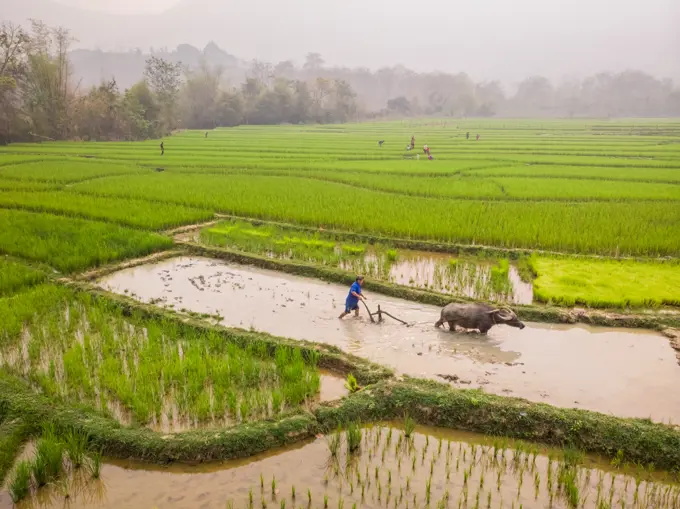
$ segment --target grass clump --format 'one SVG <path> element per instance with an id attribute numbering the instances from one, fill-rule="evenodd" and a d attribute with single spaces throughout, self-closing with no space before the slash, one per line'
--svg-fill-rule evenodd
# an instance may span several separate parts
<path id="1" fill-rule="evenodd" d="M 346 433 L 347 447 L 349 453 L 353 454 L 359 452 L 361 445 L 362 436 L 362 432 L 361 425 L 357 422 L 353 422 L 348 425 Z"/>
<path id="2" fill-rule="evenodd" d="M 345 388 L 351 393 L 359 392 L 360 388 L 355 376 L 350 373 L 347 375 L 347 379 L 345 383 Z"/>
<path id="3" fill-rule="evenodd" d="M 406 438 L 411 438 L 415 430 L 416 426 L 415 420 L 408 414 L 407 413 L 404 417 L 404 434 Z"/>
<path id="4" fill-rule="evenodd" d="M 12 477 L 9 482 L 8 489 L 13 502 L 18 503 L 29 495 L 32 475 L 32 465 L 26 461 L 22 461 L 17 464 Z"/>
<path id="5" fill-rule="evenodd" d="M 23 288 L 35 285 L 43 282 L 46 278 L 45 272 L 39 269 L 31 267 L 23 263 L 6 258 L 0 258 L 0 297 L 10 295 Z"/>

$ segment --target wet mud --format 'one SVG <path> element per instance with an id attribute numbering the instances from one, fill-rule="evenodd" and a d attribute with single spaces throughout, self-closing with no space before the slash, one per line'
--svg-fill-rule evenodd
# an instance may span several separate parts
<path id="1" fill-rule="evenodd" d="M 332 344 L 352 353 L 393 368 L 399 373 L 429 378 L 467 388 L 482 388 L 488 392 L 519 397 L 564 407 L 583 408 L 626 417 L 650 418 L 656 421 L 680 422 L 680 399 L 669 397 L 680 383 L 680 368 L 667 339 L 655 332 L 600 328 L 586 326 L 528 323 L 524 330 L 501 326 L 494 327 L 487 336 L 436 329 L 432 326 L 439 316 L 440 308 L 369 293 L 368 305 L 375 311 L 376 305 L 413 325 L 407 327 L 389 319 L 381 324 L 371 324 L 363 307 L 359 319 L 350 316 L 341 321 L 337 317 L 343 310 L 348 289 L 341 285 L 198 257 L 183 257 L 120 271 L 99 281 L 103 288 L 174 309 L 221 315 L 223 325 L 257 330 L 288 337 Z"/>
<path id="2" fill-rule="evenodd" d="M 185 508 L 218 509 L 231 508 L 236 509 L 306 507 L 339 509 L 356 507 L 401 509 L 423 507 L 483 507 L 568 508 L 567 493 L 576 494 L 581 508 L 624 507 L 630 508 L 671 507 L 672 498 L 678 496 L 678 487 L 665 483 L 659 474 L 612 469 L 593 457 L 580 457 L 573 461 L 561 450 L 539 448 L 531 445 L 501 440 L 492 441 L 479 435 L 436 429 L 420 428 L 407 439 L 402 430 L 377 426 L 360 430 L 359 449 L 349 454 L 347 435 L 331 435 L 246 459 L 214 465 L 156 467 L 126 462 L 105 463 L 101 471 L 101 479 L 95 481 L 83 470 L 75 472 L 65 482 L 49 485 L 18 505 L 18 509 L 39 508 L 146 508 L 173 509 Z M 0 492 L 0 509 L 12 508 L 7 493 Z M 338 447 L 334 447 L 335 436 L 339 438 Z"/>

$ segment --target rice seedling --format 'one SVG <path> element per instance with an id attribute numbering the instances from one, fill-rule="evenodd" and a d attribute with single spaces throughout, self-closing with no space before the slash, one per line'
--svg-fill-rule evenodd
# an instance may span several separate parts
<path id="1" fill-rule="evenodd" d="M 328 509 L 328 496 L 326 495 L 324 495 L 324 509 Z"/>
<path id="2" fill-rule="evenodd" d="M 291 485 L 291 499 L 294 501 L 296 497 L 296 492 L 294 484 L 292 487 Z"/>
<path id="3" fill-rule="evenodd" d="M 273 477 L 271 483 L 271 492 L 272 496 L 275 496 L 276 494 L 276 486 L 277 486 L 275 477 Z"/>
<path id="4" fill-rule="evenodd" d="M 13 502 L 17 503 L 27 497 L 30 491 L 30 487 L 32 471 L 32 467 L 29 462 L 21 461 L 16 466 L 13 475 L 9 481 L 8 490 Z"/>
<path id="5" fill-rule="evenodd" d="M 88 439 L 87 435 L 78 432 L 74 430 L 70 430 L 66 436 L 64 446 L 65 451 L 73 467 L 77 469 L 81 467 L 84 463 L 87 455 Z"/>
<path id="6" fill-rule="evenodd" d="M 102 453 L 99 451 L 94 451 L 89 454 L 89 463 L 88 461 L 89 472 L 93 480 L 94 479 L 99 479 L 101 475 L 102 459 Z"/>
<path id="7" fill-rule="evenodd" d="M 42 438 L 37 442 L 35 458 L 31 464 L 32 468 L 32 473 L 38 487 L 41 487 L 58 478 L 63 471 L 64 465 L 63 466 L 64 446 L 55 436 L 50 433 L 44 433 Z"/>

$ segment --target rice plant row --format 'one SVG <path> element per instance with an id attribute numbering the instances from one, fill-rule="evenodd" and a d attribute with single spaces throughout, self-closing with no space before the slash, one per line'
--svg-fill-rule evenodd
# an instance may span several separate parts
<path id="1" fill-rule="evenodd" d="M 39 212 L 52 213 L 81 218 L 102 220 L 132 227 L 153 230 L 159 230 L 182 225 L 206 221 L 214 217 L 212 212 L 202 208 L 171 204 L 160 206 L 156 203 L 145 200 L 95 197 L 64 191 L 31 192 L 26 191 L 0 193 L 0 207 L 9 208 L 16 208 Z"/>
<path id="2" fill-rule="evenodd" d="M 622 201 L 637 200 L 680 200 L 680 171 L 676 171 L 677 184 L 639 182 L 619 182 L 602 180 L 596 183 L 586 179 L 544 178 L 526 177 L 487 177 L 474 171 L 466 172 L 464 176 L 455 175 L 448 178 L 404 175 L 397 178 L 387 178 L 379 174 L 341 172 L 337 173 L 310 171 L 308 172 L 288 172 L 287 175 L 344 183 L 364 188 L 402 193 L 408 195 L 453 198 L 520 200 L 556 200 L 571 201 L 594 200 Z"/>
<path id="3" fill-rule="evenodd" d="M 61 491 L 62 499 L 70 499 L 70 482 L 76 478 L 84 482 L 93 479 L 100 479 L 102 460 L 100 453 L 89 448 L 87 435 L 71 430 L 61 437 L 57 433 L 53 424 L 45 423 L 40 437 L 36 444 L 34 453 L 32 458 L 19 461 L 14 467 L 12 475 L 8 484 L 8 490 L 13 502 L 18 503 L 31 495 L 36 495 L 47 486 L 57 486 Z"/>
<path id="4" fill-rule="evenodd" d="M 231 509 L 253 509 L 255 503 L 253 493 L 257 493 L 260 507 L 298 507 L 333 509 L 377 507 L 388 509 L 447 508 L 483 509 L 537 507 L 569 509 L 610 509 L 619 508 L 642 509 L 653 507 L 668 509 L 680 507 L 680 487 L 675 479 L 655 473 L 652 465 L 628 465 L 620 454 L 610 465 L 595 462 L 574 449 L 545 450 L 526 443 L 501 439 L 466 442 L 455 436 L 450 438 L 411 432 L 407 434 L 395 428 L 372 427 L 363 429 L 350 422 L 345 432 L 338 431 L 325 437 L 327 448 L 323 450 L 323 439 L 308 447 L 304 460 L 313 464 L 316 471 L 280 472 L 269 467 L 259 475 L 259 486 L 253 474 L 250 487 L 243 485 L 225 505 Z M 284 454 L 278 463 L 287 465 Z"/>
<path id="5" fill-rule="evenodd" d="M 65 158 L 60 160 L 50 159 L 40 161 L 0 166 L 0 177 L 6 179 L 13 179 L 21 181 L 32 181 L 61 184 L 106 176 L 140 173 L 144 171 L 141 167 L 129 164 L 123 164 L 102 160 L 95 161 L 84 159 Z M 0 164 L 6 156 L 0 154 Z"/>
<path id="6" fill-rule="evenodd" d="M 530 261 L 533 270 L 538 276 L 534 282 L 534 296 L 539 301 L 569 306 L 584 305 L 591 307 L 656 307 L 664 305 L 680 306 L 680 265 L 674 262 L 652 263 L 606 260 L 578 260 L 563 258 L 532 257 Z"/>
<path id="7" fill-rule="evenodd" d="M 0 327 L 0 366 L 35 383 L 47 395 L 72 403 L 82 403 L 111 414 L 126 424 L 132 422 L 160 429 L 194 427 L 202 423 L 211 422 L 221 426 L 280 415 L 313 399 L 319 391 L 320 381 L 315 358 L 305 359 L 299 349 L 281 346 L 272 358 L 264 345 L 252 345 L 244 349 L 228 342 L 219 333 L 179 328 L 176 324 L 162 321 L 144 321 L 136 317 L 127 318 L 121 310 L 84 294 L 74 294 L 68 290 L 47 286 L 34 289 L 0 301 L 0 309 L 6 318 Z"/>
<path id="8" fill-rule="evenodd" d="M 46 277 L 45 271 L 5 257 L 0 257 L 0 297 L 12 294 L 24 287 L 35 285 L 44 281 Z"/>
<path id="9" fill-rule="evenodd" d="M 169 238 L 155 234 L 126 228 L 108 223 L 16 210 L 0 210 L 0 253 L 10 254 L 30 260 L 43 262 L 63 272 L 72 272 L 126 258 L 145 255 L 158 250 L 166 249 L 172 246 L 172 242 Z"/>
<path id="10" fill-rule="evenodd" d="M 339 184 L 289 177 L 189 175 L 167 174 L 142 176 L 116 177 L 73 185 L 74 191 L 97 195 L 156 200 L 193 206 L 210 207 L 220 212 L 399 237 L 496 246 L 508 248 L 533 248 L 566 252 L 595 253 L 609 255 L 680 255 L 680 208 L 673 202 L 639 202 L 634 207 L 627 203 L 581 202 L 492 202 L 468 200 L 448 200 L 397 195 L 355 188 Z"/>

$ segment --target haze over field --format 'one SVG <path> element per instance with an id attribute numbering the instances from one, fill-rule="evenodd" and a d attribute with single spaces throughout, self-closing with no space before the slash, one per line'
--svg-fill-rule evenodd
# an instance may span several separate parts
<path id="1" fill-rule="evenodd" d="M 565 78 L 578 78 L 604 71 L 619 72 L 629 69 L 641 70 L 660 78 L 680 79 L 680 3 L 675 0 L 650 0 L 646 2 L 631 0 L 483 0 L 476 2 L 433 0 L 394 3 L 381 0 L 332 2 L 312 0 L 227 2 L 216 0 L 123 0 L 116 2 L 90 0 L 3 0 L 2 19 L 23 22 L 30 17 L 41 19 L 48 24 L 68 27 L 79 41 L 75 47 L 121 50 L 173 47 L 186 43 L 202 48 L 211 40 L 231 54 L 245 60 L 257 59 L 274 62 L 289 59 L 302 63 L 307 52 L 319 52 L 330 65 L 376 68 L 400 64 L 417 71 L 465 72 L 477 80 L 499 79 L 508 84 L 533 75 L 543 75 L 556 82 Z"/>
<path id="2" fill-rule="evenodd" d="M 143 139 L 160 137 L 176 129 L 208 129 L 241 125 L 336 123 L 429 116 L 456 118 L 484 117 L 567 118 L 653 118 L 680 117 L 680 4 L 677 0 L 620 1 L 610 0 L 481 0 L 473 2 L 434 0 L 398 5 L 381 0 L 346 0 L 342 2 L 252 0 L 245 2 L 210 0 L 3 0 L 0 28 L 0 144 L 20 140 L 51 139 Z"/>

